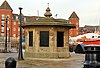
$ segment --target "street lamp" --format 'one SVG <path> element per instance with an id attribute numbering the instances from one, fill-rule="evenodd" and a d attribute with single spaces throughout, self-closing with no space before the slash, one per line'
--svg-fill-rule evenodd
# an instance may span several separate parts
<path id="1" fill-rule="evenodd" d="M 8 27 L 8 32 L 7 30 L 8 34 L 8 42 L 10 42 L 10 27 Z"/>
<path id="2" fill-rule="evenodd" d="M 8 16 L 6 16 L 6 30 L 5 34 L 6 32 L 5 41 L 5 51 L 3 52 L 7 52 L 7 28 Z"/>
<path id="3" fill-rule="evenodd" d="M 22 15 L 21 10 L 24 8 L 19 7 L 20 13 L 20 44 L 19 49 L 18 60 L 25 60 L 23 59 L 22 46 L 22 26 L 21 28 L 22 24 L 21 22 L 22 20 Z"/>

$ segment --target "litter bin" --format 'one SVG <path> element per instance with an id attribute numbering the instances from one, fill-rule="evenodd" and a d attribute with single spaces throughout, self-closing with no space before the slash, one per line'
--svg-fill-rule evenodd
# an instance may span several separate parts
<path id="1" fill-rule="evenodd" d="M 73 52 L 73 46 L 71 44 L 69 47 L 69 51 L 72 52 Z"/>

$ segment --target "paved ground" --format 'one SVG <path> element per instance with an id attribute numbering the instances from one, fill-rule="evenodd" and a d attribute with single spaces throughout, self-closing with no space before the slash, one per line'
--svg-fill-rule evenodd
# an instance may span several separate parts
<path id="1" fill-rule="evenodd" d="M 17 68 L 82 68 L 84 60 L 84 55 L 80 54 L 82 55 L 79 54 L 71 53 L 71 57 L 67 59 L 36 59 L 38 58 L 32 59 L 28 59 L 24 58 L 26 59 L 19 61 L 17 59 L 18 54 L 16 53 L 0 53 L 0 68 L 5 68 L 5 60 L 9 57 L 14 57 L 17 61 Z"/>

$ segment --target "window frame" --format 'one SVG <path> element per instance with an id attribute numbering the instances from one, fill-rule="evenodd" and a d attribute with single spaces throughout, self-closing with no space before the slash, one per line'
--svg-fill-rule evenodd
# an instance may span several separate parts
<path id="1" fill-rule="evenodd" d="M 49 47 L 49 31 L 40 31 L 40 47 Z"/>

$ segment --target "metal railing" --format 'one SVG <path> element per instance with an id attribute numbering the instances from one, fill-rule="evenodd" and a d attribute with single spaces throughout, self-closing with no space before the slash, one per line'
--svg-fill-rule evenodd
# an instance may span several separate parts
<path id="1" fill-rule="evenodd" d="M 20 43 L 15 43 L 7 42 L 7 51 L 10 52 L 17 52 L 19 44 Z M 0 42 L 0 52 L 3 52 L 5 48 L 5 42 Z"/>

